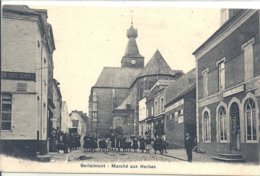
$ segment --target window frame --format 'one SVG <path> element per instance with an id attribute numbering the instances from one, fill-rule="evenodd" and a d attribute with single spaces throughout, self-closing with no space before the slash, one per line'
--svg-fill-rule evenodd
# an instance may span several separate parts
<path id="1" fill-rule="evenodd" d="M 206 110 L 206 111 L 203 112 L 203 122 L 202 129 L 203 127 L 203 132 L 202 136 L 203 142 L 207 143 L 211 142 L 211 125 L 210 112 Z M 205 119 L 205 114 L 207 114 L 207 120 L 205 120 L 206 118 Z M 207 128 L 206 129 L 205 131 L 205 124 Z M 204 132 L 207 131 L 207 133 Z M 206 135 L 207 134 L 209 135 Z"/>
<path id="2" fill-rule="evenodd" d="M 209 96 L 207 95 L 209 94 L 208 91 L 209 93 L 208 88 L 208 76 L 209 68 L 208 68 L 202 71 L 202 84 L 203 88 L 202 86 L 203 93 L 203 97 Z"/>
<path id="3" fill-rule="evenodd" d="M 218 132 L 219 130 L 218 136 L 220 143 L 223 143 L 228 142 L 228 133 L 229 127 L 228 129 L 228 124 L 227 119 L 228 121 L 227 115 L 227 111 L 225 107 L 224 106 L 220 106 L 218 109 Z M 224 114 L 220 114 L 222 109 L 224 110 L 223 113 Z M 224 133 L 223 138 L 223 140 L 221 134 L 222 132 Z M 223 129 L 220 128 L 222 127 Z"/>
<path id="4" fill-rule="evenodd" d="M 226 58 L 225 57 L 216 62 L 216 64 L 218 72 L 218 91 L 221 91 L 225 90 L 225 62 Z M 223 68 L 221 68 L 221 64 L 223 64 Z M 221 85 L 222 81 L 223 83 L 222 88 Z M 220 78 L 223 77 L 223 79 Z M 221 75 L 222 74 L 224 75 Z"/>
<path id="5" fill-rule="evenodd" d="M 9 93 L 2 93 L 1 96 L 1 118 L 2 116 L 1 123 L 1 131 L 12 131 L 12 123 L 13 117 L 12 119 L 13 115 L 13 103 L 12 101 L 13 95 Z M 11 105 L 11 109 L 9 113 L 9 111 L 4 112 L 6 111 L 3 111 L 3 104 L 6 104 Z M 3 113 L 8 113 L 12 114 L 10 116 L 10 120 L 3 120 Z M 10 123 L 10 129 L 4 129 L 2 128 L 3 124 L 3 122 L 6 123 Z M 3 99 L 3 95 L 10 96 L 10 99 L 9 100 L 5 100 Z"/>
<path id="6" fill-rule="evenodd" d="M 247 143 L 257 143 L 258 139 L 257 141 L 257 121 L 256 117 L 257 119 L 256 114 L 256 105 L 255 101 L 251 98 L 247 98 L 244 104 L 244 110 L 245 124 L 246 140 Z M 249 140 L 248 137 L 248 118 L 247 113 L 250 112 L 251 122 L 251 127 L 255 124 L 256 126 L 256 130 L 255 134 L 256 138 L 255 140 L 253 139 Z M 254 108 L 253 108 L 249 110 L 247 108 L 247 104 L 249 101 L 250 99 L 254 104 Z M 251 128 L 251 135 L 252 135 L 251 138 L 253 137 L 253 128 Z M 254 113 L 255 119 L 254 117 L 255 122 L 253 122 L 253 117 L 252 115 L 254 111 Z"/>

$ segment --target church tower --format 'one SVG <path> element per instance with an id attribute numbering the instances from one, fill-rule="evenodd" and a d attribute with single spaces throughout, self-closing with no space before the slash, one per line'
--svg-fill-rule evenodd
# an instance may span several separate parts
<path id="1" fill-rule="evenodd" d="M 136 41 L 137 35 L 138 37 L 137 28 L 136 30 L 133 26 L 133 22 L 131 22 L 131 26 L 130 27 L 127 31 L 128 42 L 125 53 L 121 61 L 121 67 L 124 68 L 144 68 L 144 57 L 139 54 L 139 52 Z"/>

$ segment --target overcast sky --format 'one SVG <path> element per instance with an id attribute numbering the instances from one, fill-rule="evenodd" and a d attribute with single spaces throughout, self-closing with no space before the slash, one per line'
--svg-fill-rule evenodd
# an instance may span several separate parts
<path id="1" fill-rule="evenodd" d="M 192 52 L 210 36 L 220 25 L 220 9 L 198 9 L 166 7 L 103 7 L 90 5 L 72 6 L 48 5 L 41 6 L 31 5 L 32 8 L 48 9 L 48 22 L 52 24 L 56 48 L 54 55 L 54 76 L 61 84 L 61 91 L 64 101 L 67 101 L 69 110 L 82 110 L 88 113 L 88 98 L 90 93 L 90 89 L 95 83 L 104 66 L 120 67 L 120 62 L 125 50 L 127 43 L 126 30 L 130 27 L 131 17 L 133 17 L 134 27 L 138 29 L 138 34 L 137 43 L 139 48 L 140 54 L 145 57 L 146 64 L 158 48 L 160 50 L 164 58 L 171 68 L 185 71 L 186 72 L 195 67 L 195 59 Z"/>

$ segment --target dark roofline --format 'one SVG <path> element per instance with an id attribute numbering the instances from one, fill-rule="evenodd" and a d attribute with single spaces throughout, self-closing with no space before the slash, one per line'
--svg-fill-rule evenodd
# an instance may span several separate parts
<path id="1" fill-rule="evenodd" d="M 193 86 L 183 92 L 175 98 L 166 104 L 165 103 L 165 107 L 169 107 L 171 105 L 179 99 L 187 94 L 195 89 L 196 89 L 196 84 L 193 85 Z"/>
<path id="2" fill-rule="evenodd" d="M 215 32 L 202 44 L 192 53 L 194 55 L 200 51 L 202 49 L 210 42 L 215 38 L 221 33 L 227 29 L 228 27 L 232 25 L 232 23 L 244 13 L 246 12 L 242 11 L 239 11 L 237 15 L 233 16 L 227 21 Z"/>
<path id="3" fill-rule="evenodd" d="M 176 74 L 172 75 L 173 74 L 163 74 L 157 73 L 159 74 L 152 74 L 139 76 L 136 78 L 130 86 L 131 89 L 137 81 L 139 79 L 143 78 L 144 77 L 157 76 L 172 76 L 172 77 L 176 76 Z"/>
<path id="4" fill-rule="evenodd" d="M 91 92 L 93 88 L 98 88 L 111 89 L 129 89 L 129 87 L 106 87 L 96 86 L 92 86 L 91 88 Z"/>
<path id="5" fill-rule="evenodd" d="M 60 87 L 57 85 L 61 84 L 55 79 L 53 79 L 54 85 L 55 86 L 60 97 L 61 99 L 62 97 L 62 93 L 61 95 Z"/>

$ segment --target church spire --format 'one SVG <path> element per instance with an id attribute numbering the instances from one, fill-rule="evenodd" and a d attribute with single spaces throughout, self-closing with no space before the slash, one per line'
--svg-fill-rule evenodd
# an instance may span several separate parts
<path id="1" fill-rule="evenodd" d="M 139 68 L 143 68 L 144 66 L 144 57 L 140 55 L 136 41 L 136 39 L 138 36 L 137 28 L 136 30 L 133 26 L 133 20 L 131 17 L 131 25 L 129 29 L 127 31 L 126 35 L 128 39 L 128 43 L 126 48 L 125 53 L 121 61 L 121 66 L 124 67 Z"/>

